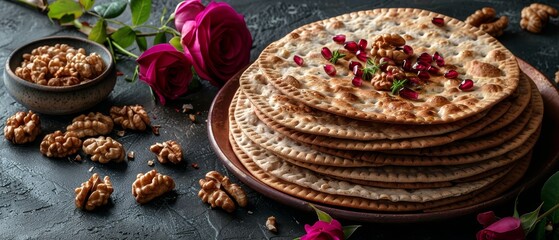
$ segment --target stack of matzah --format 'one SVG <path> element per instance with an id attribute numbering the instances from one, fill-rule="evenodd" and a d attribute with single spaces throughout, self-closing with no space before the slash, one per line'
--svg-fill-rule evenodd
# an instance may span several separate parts
<path id="1" fill-rule="evenodd" d="M 252 175 L 274 189 L 311 202 L 348 208 L 378 211 L 433 211 L 463 207 L 486 201 L 498 196 L 514 185 L 522 177 L 529 165 L 532 149 L 538 137 L 543 113 L 542 99 L 533 82 L 520 71 L 514 56 L 496 40 L 478 29 L 452 18 L 419 9 L 379 9 L 371 11 L 357 12 L 309 24 L 295 30 L 267 47 L 256 61 L 240 77 L 240 86 L 230 107 L 230 140 L 237 156 Z M 408 54 L 406 61 L 416 62 L 422 52 L 444 56 L 444 64 L 439 65 L 440 72 L 431 72 L 428 80 L 412 83 L 408 81 L 406 88 L 418 93 L 417 99 L 407 99 L 395 92 L 378 87 L 378 77 L 365 81 L 360 85 L 352 81 L 355 75 L 348 67 L 351 61 L 360 61 L 355 54 L 331 39 L 337 35 L 345 35 L 347 41 L 367 40 L 366 55 L 374 61 L 382 57 L 395 57 L 402 48 L 383 49 L 378 37 L 396 34 L 406 40 L 405 44 L 413 48 L 414 53 Z M 333 64 L 322 56 L 321 51 L 325 47 L 347 55 Z M 464 79 L 473 79 L 474 87 L 463 92 L 459 86 Z M 328 75 L 323 67 L 326 63 L 333 65 L 337 73 Z M 458 72 L 459 78 L 449 79 L 443 75 L 452 69 Z M 444 18 L 444 26 L 439 26 L 432 23 L 433 18 Z M 405 74 L 409 79 L 417 77 L 416 73 L 408 69 Z M 380 69 L 375 75 L 387 74 L 386 69 Z M 294 56 L 300 57 L 304 63 L 293 61 Z M 395 66 L 400 67 L 402 63 L 395 61 Z"/>

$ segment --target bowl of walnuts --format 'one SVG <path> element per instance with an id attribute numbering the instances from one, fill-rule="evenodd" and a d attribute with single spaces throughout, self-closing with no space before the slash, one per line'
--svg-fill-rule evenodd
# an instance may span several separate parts
<path id="1" fill-rule="evenodd" d="M 8 92 L 15 100 L 29 109 L 43 114 L 58 115 L 77 113 L 93 107 L 107 97 L 113 89 L 116 82 L 116 72 L 113 59 L 109 50 L 102 45 L 84 38 L 67 36 L 53 36 L 32 41 L 16 49 L 9 55 L 5 65 L 4 74 L 4 84 Z"/>

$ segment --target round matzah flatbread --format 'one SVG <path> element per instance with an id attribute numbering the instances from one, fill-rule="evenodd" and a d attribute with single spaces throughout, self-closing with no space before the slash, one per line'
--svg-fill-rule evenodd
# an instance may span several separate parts
<path id="1" fill-rule="evenodd" d="M 394 123 L 417 124 L 450 123 L 477 114 L 488 109 L 513 93 L 517 88 L 519 76 L 519 67 L 513 54 L 492 37 L 477 28 L 450 17 L 420 9 L 392 8 L 394 9 L 378 9 L 351 13 L 305 25 L 293 31 L 283 38 L 265 48 L 258 60 L 262 71 L 274 86 L 287 96 L 315 108 L 339 115 L 357 119 Z M 368 52 L 374 39 L 382 34 L 398 34 L 406 39 L 406 44 L 412 46 L 415 53 L 412 58 L 423 52 L 430 54 L 439 53 L 445 58 L 445 69 L 455 68 L 460 74 L 459 79 L 473 79 L 475 88 L 471 91 L 460 91 L 457 87 L 460 81 L 446 79 L 442 76 L 431 76 L 427 84 L 422 85 L 419 91 L 419 99 L 414 101 L 395 96 L 387 91 L 376 90 L 366 80 L 361 87 L 353 87 L 352 82 L 353 74 L 348 69 L 348 60 L 358 61 L 356 57 L 331 39 L 338 34 L 345 34 L 347 41 L 363 39 L 369 41 Z M 326 75 L 323 66 L 329 62 L 320 54 L 322 47 L 327 47 L 333 51 L 338 49 L 347 55 L 335 64 L 337 74 L 333 77 Z M 445 24 L 441 28 L 431 22 L 434 17 L 444 18 Z M 292 60 L 295 55 L 302 57 L 305 63 L 300 67 Z"/>

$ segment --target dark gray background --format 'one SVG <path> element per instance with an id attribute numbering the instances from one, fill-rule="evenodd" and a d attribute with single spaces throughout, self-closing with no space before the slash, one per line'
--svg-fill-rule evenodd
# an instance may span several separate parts
<path id="1" fill-rule="evenodd" d="M 122 142 L 127 151 L 136 151 L 136 160 L 120 165 L 102 165 L 86 160 L 80 163 L 64 159 L 49 159 L 39 154 L 39 140 L 30 145 L 16 146 L 4 140 L 0 141 L 0 238 L 32 239 L 36 238 L 115 239 L 139 238 L 158 239 L 176 238 L 189 239 L 291 239 L 304 234 L 304 223 L 314 223 L 316 216 L 310 212 L 301 212 L 278 203 L 244 186 L 249 196 L 249 206 L 230 214 L 220 210 L 212 210 L 197 197 L 199 179 L 209 170 L 217 170 L 230 175 L 217 158 L 209 144 L 205 122 L 211 101 L 218 89 L 207 84 L 200 90 L 165 106 L 155 103 L 147 86 L 141 82 L 129 83 L 120 78 L 110 97 L 92 110 L 107 113 L 111 105 L 141 104 L 146 107 L 154 124 L 162 125 L 160 137 L 149 133 L 130 133 L 121 138 L 112 135 Z M 354 11 L 384 7 L 417 7 L 442 13 L 462 20 L 481 7 L 492 6 L 501 14 L 509 15 L 510 24 L 499 40 L 517 56 L 527 61 L 551 79 L 559 68 L 559 20 L 553 19 L 541 34 L 531 34 L 519 28 L 520 10 L 531 1 L 507 1 L 503 0 L 483 1 L 368 1 L 364 0 L 338 1 L 285 0 L 276 1 L 239 0 L 229 2 L 239 12 L 244 15 L 254 39 L 252 54 L 253 61 L 265 46 L 303 24 Z M 10 52 L 22 44 L 41 37 L 56 35 L 80 35 L 77 31 L 60 27 L 48 21 L 46 15 L 9 1 L 3 0 L 0 5 L 0 70 Z M 173 177 L 177 184 L 175 193 L 140 207 L 134 200 L 131 193 L 131 185 L 137 173 L 152 170 L 146 162 L 155 157 L 148 149 L 151 144 L 170 139 L 178 140 L 184 148 L 186 163 L 180 166 L 154 165 L 157 170 Z M 364 224 L 352 239 L 472 239 L 480 228 L 475 219 L 475 214 L 447 221 L 418 224 Z M 110 205 L 96 212 L 84 212 L 74 207 L 74 189 L 90 177 L 90 167 L 102 176 L 110 175 L 115 188 Z M 4 126 L 6 118 L 18 111 L 27 110 L 8 95 L 0 81 L 0 127 Z M 77 115 L 60 117 L 41 115 L 43 135 L 63 128 Z M 200 114 L 197 123 L 191 123 L 186 115 L 177 111 L 183 103 L 191 103 Z M 156 22 L 163 6 L 172 11 L 178 1 L 154 1 L 152 20 Z M 528 191 L 521 199 L 527 211 L 537 203 L 537 186 L 532 192 Z M 276 215 L 279 232 L 275 234 L 268 232 L 263 224 L 269 215 Z M 118 62 L 118 69 L 129 76 L 136 64 L 128 58 Z M 500 215 L 512 215 L 512 204 L 507 204 L 497 209 Z M 200 169 L 191 168 L 191 163 L 198 163 Z M 546 1 L 558 8 L 557 1 Z M 344 225 L 357 223 L 342 221 Z"/>

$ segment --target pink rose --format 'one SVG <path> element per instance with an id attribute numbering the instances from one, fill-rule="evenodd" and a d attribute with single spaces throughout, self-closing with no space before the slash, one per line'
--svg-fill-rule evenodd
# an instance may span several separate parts
<path id="1" fill-rule="evenodd" d="M 521 240 L 525 239 L 524 231 L 521 224 L 520 219 L 512 217 L 505 217 L 495 222 L 477 233 L 477 240 Z"/>
<path id="2" fill-rule="evenodd" d="M 299 239 L 304 240 L 340 240 L 344 239 L 344 235 L 343 231 L 342 226 L 336 219 L 332 219 L 330 223 L 323 221 L 318 221 L 312 226 L 305 224 L 304 229 L 305 227 L 306 234 Z"/>
<path id="3" fill-rule="evenodd" d="M 201 12 L 203 11 L 205 7 L 201 2 L 200 0 L 187 0 L 178 4 L 175 10 L 175 25 L 176 29 L 180 32 L 182 29 L 185 22 L 188 21 L 195 20 L 196 16 Z"/>
<path id="4" fill-rule="evenodd" d="M 193 76 L 191 63 L 187 56 L 181 52 L 177 51 L 171 44 L 159 44 L 153 46 L 143 53 L 137 60 L 139 67 L 139 79 L 147 83 L 158 96 L 160 102 L 164 105 L 167 99 L 175 99 L 186 93 Z"/>
<path id="5" fill-rule="evenodd" d="M 222 85 L 242 68 L 248 64 L 250 59 L 250 50 L 252 46 L 252 37 L 249 31 L 242 15 L 238 14 L 231 6 L 226 3 L 221 3 L 211 2 L 203 11 L 198 14 L 194 20 L 189 20 L 185 22 L 181 30 L 182 37 L 181 42 L 186 53 L 192 57 L 192 62 L 196 71 L 200 77 L 209 81 L 213 84 L 218 86 Z"/>
<path id="6" fill-rule="evenodd" d="M 481 213 L 477 215 L 477 221 L 485 228 L 497 221 L 498 219 L 493 211 L 489 211 L 487 212 Z"/>

